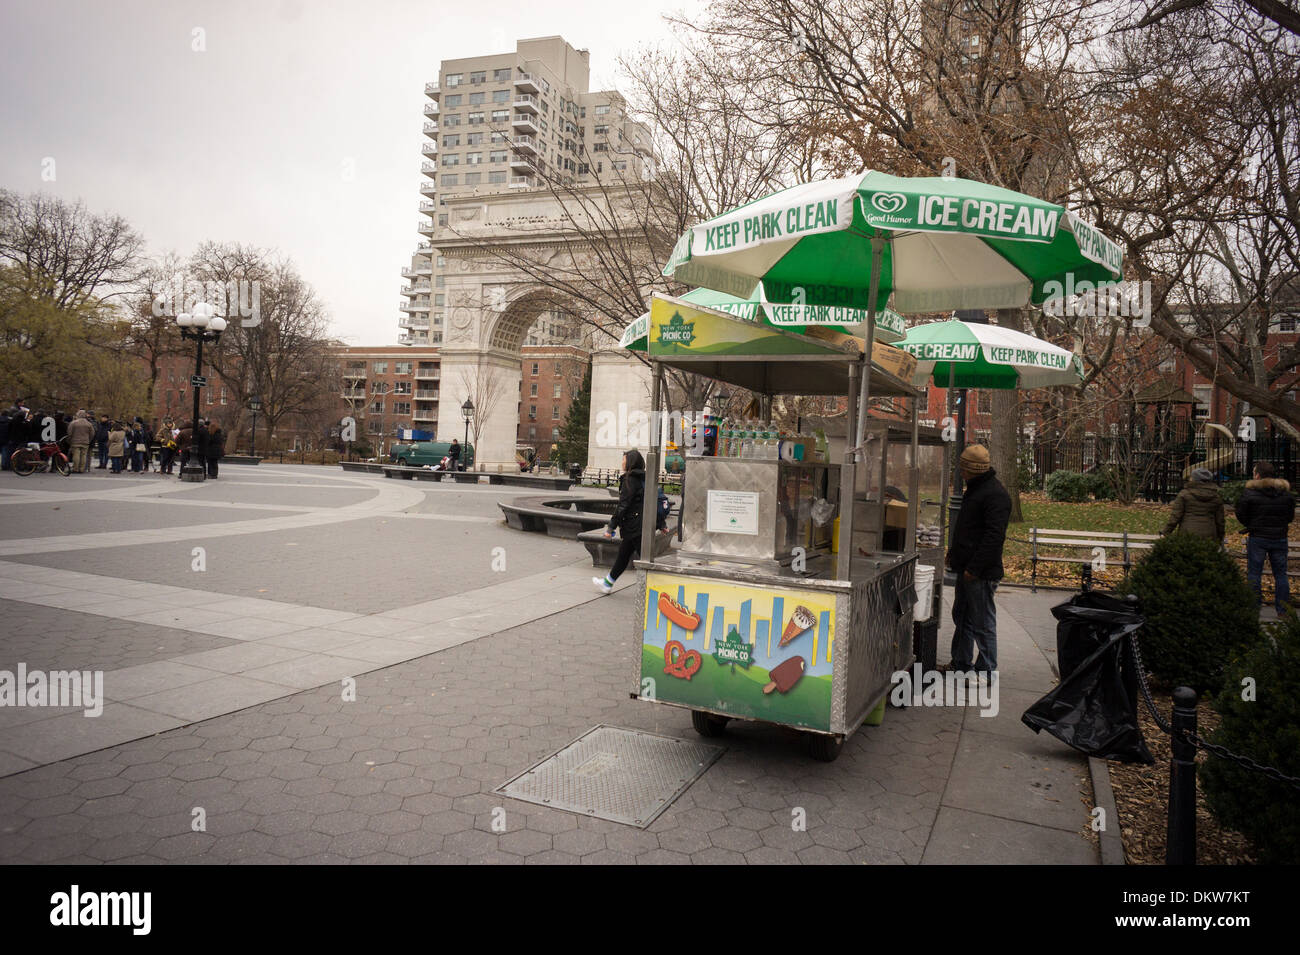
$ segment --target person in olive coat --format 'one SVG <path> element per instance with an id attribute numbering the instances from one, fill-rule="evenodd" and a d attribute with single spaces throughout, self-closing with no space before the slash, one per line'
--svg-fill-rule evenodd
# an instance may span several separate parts
<path id="1" fill-rule="evenodd" d="M 1170 519 L 1161 533 L 1167 535 L 1176 530 L 1222 542 L 1225 531 L 1225 509 L 1223 500 L 1209 470 L 1204 468 L 1196 468 L 1185 486 L 1172 503 Z"/>

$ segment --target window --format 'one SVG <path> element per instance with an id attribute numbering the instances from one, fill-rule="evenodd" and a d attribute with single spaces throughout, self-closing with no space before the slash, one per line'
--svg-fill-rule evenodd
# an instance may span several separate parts
<path id="1" fill-rule="evenodd" d="M 225 386 L 222 386 L 220 392 L 220 404 L 225 405 L 227 404 L 227 392 Z"/>
<path id="2" fill-rule="evenodd" d="M 492 131 L 490 140 L 492 144 L 498 144 L 507 142 L 508 139 L 507 134 L 501 131 Z M 494 123 L 496 120 L 496 115 L 494 112 Z M 505 116 L 503 113 L 502 119 L 504 122 Z"/>
<path id="3" fill-rule="evenodd" d="M 594 111 L 594 116 L 605 116 L 609 114 L 610 110 L 610 104 L 600 104 L 595 106 Z"/>
<path id="4" fill-rule="evenodd" d="M 593 144 L 593 152 L 606 152 L 608 149 L 608 145 L 602 141 L 597 143 Z"/>
<path id="5" fill-rule="evenodd" d="M 511 69 L 507 67 L 493 70 L 493 82 L 498 83 L 502 83 L 509 82 L 511 78 Z"/>
<path id="6" fill-rule="evenodd" d="M 434 305 L 441 307 L 445 305 L 445 294 L 435 294 L 434 299 Z"/>
<path id="7" fill-rule="evenodd" d="M 1206 418 L 1210 413 L 1213 395 L 1213 386 L 1208 384 L 1203 385 L 1194 385 L 1192 390 L 1197 402 L 1195 409 L 1196 418 Z"/>
<path id="8" fill-rule="evenodd" d="M 539 362 L 533 362 L 531 368 L 531 375 L 536 377 L 539 373 Z"/>
<path id="9" fill-rule="evenodd" d="M 485 101 L 486 95 L 484 92 L 477 92 L 475 93 L 471 93 L 469 97 L 469 106 L 483 105 Z"/>
<path id="10" fill-rule="evenodd" d="M 552 406 L 552 420 L 559 420 L 560 416 L 560 410 L 558 406 Z"/>
<path id="11" fill-rule="evenodd" d="M 471 152 L 466 154 L 466 164 L 473 165 L 481 164 L 483 160 L 483 156 L 482 152 Z"/>
<path id="12" fill-rule="evenodd" d="M 498 90 L 493 92 L 492 97 L 492 103 L 505 103 L 509 101 L 509 90 Z"/>
<path id="13" fill-rule="evenodd" d="M 438 219 L 438 225 L 441 227 L 446 227 L 448 224 L 448 214 L 439 214 Z"/>
<path id="14" fill-rule="evenodd" d="M 481 144 L 483 140 L 483 132 L 468 133 L 466 139 L 466 144 L 472 146 Z"/>
<path id="15" fill-rule="evenodd" d="M 455 94 L 453 95 L 448 95 L 443 98 L 442 106 L 445 108 L 459 108 L 462 104 L 463 98 L 461 94 Z"/>
<path id="16" fill-rule="evenodd" d="M 411 402 L 395 402 L 393 408 L 394 415 L 405 416 L 409 416 L 411 413 Z"/>
<path id="17" fill-rule="evenodd" d="M 206 387 L 207 397 L 207 405 L 214 405 L 214 391 L 212 387 Z"/>
<path id="18" fill-rule="evenodd" d="M 627 161 L 613 161 L 612 164 L 612 168 L 616 171 L 622 171 L 626 170 L 627 166 Z"/>
<path id="19" fill-rule="evenodd" d="M 992 414 L 992 397 L 991 392 L 984 390 L 977 391 L 977 412 L 981 414 Z"/>
<path id="20" fill-rule="evenodd" d="M 601 124 L 603 125 L 596 125 L 594 128 L 594 135 L 608 135 L 608 125 Z"/>
<path id="21" fill-rule="evenodd" d="M 489 183 L 498 184 L 504 183 L 506 180 L 506 173 L 503 171 L 489 172 Z"/>
<path id="22" fill-rule="evenodd" d="M 443 323 L 443 317 L 442 313 L 435 313 L 432 317 L 432 325 L 436 327 L 440 327 Z"/>
<path id="23" fill-rule="evenodd" d="M 457 186 L 459 183 L 459 177 L 454 174 L 447 174 L 442 176 L 442 180 L 441 181 L 443 186 Z"/>
<path id="24" fill-rule="evenodd" d="M 578 175 L 584 176 L 589 174 L 589 168 L 588 164 L 584 163 L 580 163 L 578 166 Z"/>
<path id="25" fill-rule="evenodd" d="M 536 439 L 536 426 L 530 426 L 528 430 L 529 430 L 529 439 Z"/>
<path id="26" fill-rule="evenodd" d="M 445 117 L 442 121 L 444 127 L 457 127 L 461 125 L 461 119 L 459 114 L 453 114 Z"/>
<path id="27" fill-rule="evenodd" d="M 480 185 L 481 173 L 476 172 L 465 175 L 465 185 L 469 186 Z M 439 277 L 440 281 L 441 283 L 441 277 Z"/>
<path id="28" fill-rule="evenodd" d="M 508 161 L 508 150 L 491 150 L 489 156 L 490 163 L 504 163 Z"/>
<path id="29" fill-rule="evenodd" d="M 368 422 L 368 431 L 372 434 L 382 434 L 383 430 L 382 421 L 376 420 Z"/>
<path id="30" fill-rule="evenodd" d="M 443 335 L 442 331 L 435 331 L 431 333 L 430 339 L 431 343 L 441 343 L 443 340 Z"/>
<path id="31" fill-rule="evenodd" d="M 561 384 L 557 383 L 553 387 L 553 398 L 557 399 L 561 398 L 561 394 L 562 388 Z M 559 372 L 557 367 L 556 373 L 558 377 Z"/>
<path id="32" fill-rule="evenodd" d="M 388 390 L 387 383 L 382 381 L 372 382 L 372 394 L 379 395 L 387 394 Z"/>
<path id="33" fill-rule="evenodd" d="M 445 135 L 443 138 L 443 147 L 458 147 L 461 143 L 461 138 L 459 134 L 455 134 L 453 135 Z"/>
<path id="34" fill-rule="evenodd" d="M 456 74 L 447 74 L 445 80 L 445 86 L 450 87 L 456 87 L 462 85 L 463 81 L 463 74 L 458 73 Z"/>
<path id="35" fill-rule="evenodd" d="M 491 114 L 491 121 L 495 124 L 508 122 L 509 117 L 509 110 L 494 110 Z M 504 134 L 500 133 L 493 133 L 492 142 L 499 142 L 504 140 Z"/>
<path id="36" fill-rule="evenodd" d="M 374 414 L 383 414 L 384 410 L 384 403 L 382 399 L 372 402 L 369 411 Z"/>
<path id="37" fill-rule="evenodd" d="M 553 440 L 558 440 L 560 435 L 559 434 L 559 428 L 555 426 L 552 430 L 551 436 Z"/>
<path id="38" fill-rule="evenodd" d="M 387 373 L 387 361 L 377 361 L 373 363 L 373 373 L 377 375 L 383 375 Z"/>
<path id="39" fill-rule="evenodd" d="M 438 255 L 436 258 L 436 263 L 437 267 L 442 268 L 445 266 L 446 262 L 444 255 Z"/>
<path id="40" fill-rule="evenodd" d="M 536 420 L 537 410 L 537 406 L 534 404 L 530 404 L 529 409 L 529 420 Z"/>
<path id="41" fill-rule="evenodd" d="M 484 112 L 480 111 L 475 112 L 470 112 L 468 115 L 468 123 L 471 125 L 480 125 L 484 123 Z"/>
<path id="42" fill-rule="evenodd" d="M 1295 314 L 1283 314 L 1279 321 L 1279 331 L 1283 333 L 1295 333 L 1297 326 L 1297 318 Z"/>
<path id="43" fill-rule="evenodd" d="M 470 83 L 476 85 L 486 83 L 486 71 L 475 71 L 470 73 Z"/>
<path id="44" fill-rule="evenodd" d="M 530 397 L 537 397 L 538 393 L 538 388 L 536 383 L 532 383 L 530 386 Z"/>
<path id="45" fill-rule="evenodd" d="M 394 383 L 394 394 L 401 395 L 408 395 L 412 393 L 412 383 L 408 381 L 403 382 L 398 382 Z"/>

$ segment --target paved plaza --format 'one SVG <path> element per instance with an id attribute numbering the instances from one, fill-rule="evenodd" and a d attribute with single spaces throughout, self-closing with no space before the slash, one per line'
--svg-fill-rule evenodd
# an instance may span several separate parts
<path id="1" fill-rule="evenodd" d="M 587 552 L 577 543 L 507 529 L 496 502 L 530 490 L 401 482 L 322 467 L 224 467 L 220 481 L 192 485 L 156 475 L 0 476 L 0 671 L 103 671 L 103 714 L 47 706 L 0 707 L 0 858 L 7 862 L 886 863 L 1098 863 L 1100 850 L 1087 829 L 1093 800 L 1086 759 L 1021 725 L 1018 715 L 1052 685 L 1053 605 L 1064 595 L 1005 590 L 998 595 L 1001 663 L 1000 711 L 994 719 L 953 707 L 889 708 L 882 726 L 859 730 L 832 764 L 810 761 L 793 732 L 734 722 L 720 741 L 726 752 L 646 830 L 507 799 L 491 791 L 598 724 L 695 739 L 688 711 L 629 698 L 637 576 L 629 572 L 610 598 L 595 594 Z M 949 623 L 940 634 L 940 660 L 945 659 Z"/>

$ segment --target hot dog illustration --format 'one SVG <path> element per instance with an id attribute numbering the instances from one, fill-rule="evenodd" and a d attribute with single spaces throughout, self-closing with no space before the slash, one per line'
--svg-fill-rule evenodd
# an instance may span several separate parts
<path id="1" fill-rule="evenodd" d="M 769 672 L 771 682 L 764 686 L 763 693 L 769 694 L 775 691 L 785 694 L 801 679 L 806 666 L 804 658 L 800 656 L 794 656 L 782 662 Z"/>
<path id="2" fill-rule="evenodd" d="M 685 607 L 673 600 L 665 593 L 661 593 L 658 602 L 658 607 L 660 614 L 667 618 L 671 623 L 688 631 L 693 631 L 699 626 L 701 619 L 699 615 L 690 611 Z"/>

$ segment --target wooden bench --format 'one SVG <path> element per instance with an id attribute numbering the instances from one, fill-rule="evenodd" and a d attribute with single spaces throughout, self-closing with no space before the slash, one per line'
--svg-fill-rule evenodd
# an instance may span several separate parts
<path id="1" fill-rule="evenodd" d="M 1082 591 L 1090 590 L 1092 583 L 1092 572 L 1098 559 L 1113 550 L 1119 550 L 1122 555 L 1122 564 L 1126 573 L 1131 569 L 1134 551 L 1149 550 L 1161 536 L 1156 534 L 1137 534 L 1118 532 L 1040 528 L 1035 527 L 1030 530 L 1029 542 L 1032 548 L 1031 591 L 1036 592 L 1037 565 L 1040 561 L 1078 564 L 1080 570 Z M 1064 556 L 1039 554 L 1042 546 L 1057 548 L 1086 549 L 1091 556 L 1084 557 L 1077 555 Z M 1104 555 L 1095 553 L 1099 547 Z"/>

